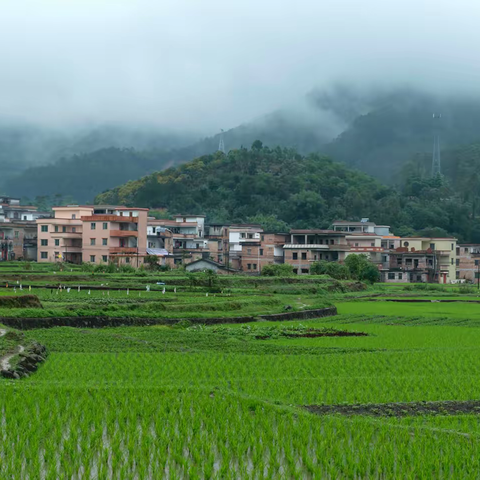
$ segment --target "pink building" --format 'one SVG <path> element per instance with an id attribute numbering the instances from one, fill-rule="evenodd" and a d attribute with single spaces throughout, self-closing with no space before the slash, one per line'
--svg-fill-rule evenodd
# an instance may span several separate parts
<path id="1" fill-rule="evenodd" d="M 121 206 L 85 206 L 72 205 L 64 207 L 53 207 L 54 217 L 38 219 L 38 261 L 47 262 L 64 261 L 76 263 L 87 262 L 98 264 L 112 262 L 130 264 L 135 267 L 140 266 L 146 254 L 147 238 L 147 223 L 148 209 L 138 208 L 129 208 Z"/>

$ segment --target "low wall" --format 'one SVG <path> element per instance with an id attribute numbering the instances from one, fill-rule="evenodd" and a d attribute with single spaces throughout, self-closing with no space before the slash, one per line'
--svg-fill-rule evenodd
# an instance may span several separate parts
<path id="1" fill-rule="evenodd" d="M 13 296 L 0 296 L 0 308 L 42 308 L 42 305 L 39 299 L 36 295 L 22 295 L 18 294 Z"/>
<path id="2" fill-rule="evenodd" d="M 337 308 L 335 306 L 320 309 L 299 311 L 275 314 L 255 316 L 233 317 L 188 318 L 137 318 L 99 317 L 60 317 L 38 318 L 22 318 L 6 317 L 0 318 L 0 323 L 10 327 L 25 330 L 41 328 L 49 328 L 62 326 L 66 326 L 78 328 L 96 328 L 130 326 L 169 325 L 173 325 L 181 321 L 189 321 L 195 324 L 204 324 L 208 325 L 232 323 L 245 323 L 254 322 L 259 320 L 272 321 L 304 320 L 337 315 Z"/>

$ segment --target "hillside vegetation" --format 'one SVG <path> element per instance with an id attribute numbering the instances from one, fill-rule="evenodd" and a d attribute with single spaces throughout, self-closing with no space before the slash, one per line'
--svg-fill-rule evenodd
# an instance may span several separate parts
<path id="1" fill-rule="evenodd" d="M 219 152 L 198 158 L 191 162 L 129 182 L 97 196 L 96 203 L 117 204 L 165 209 L 170 212 L 206 213 L 208 222 L 258 222 L 269 230 L 283 231 L 290 227 L 305 228 L 328 228 L 334 219 L 356 219 L 366 216 L 380 224 L 391 225 L 395 233 L 403 235 L 420 234 L 438 236 L 456 235 L 460 241 L 480 241 L 480 222 L 472 213 L 475 198 L 457 190 L 444 178 L 429 178 L 423 175 L 416 164 L 411 164 L 404 172 L 403 186 L 396 189 L 382 185 L 375 179 L 328 158 L 313 154 L 304 157 L 292 149 L 263 147 L 257 140 L 250 150 L 244 149 L 234 150 L 225 155 Z"/>

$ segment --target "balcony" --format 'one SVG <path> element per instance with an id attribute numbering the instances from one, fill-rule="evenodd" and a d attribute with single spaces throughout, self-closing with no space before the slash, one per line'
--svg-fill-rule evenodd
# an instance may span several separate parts
<path id="1" fill-rule="evenodd" d="M 110 230 L 110 232 L 109 233 L 111 237 L 138 237 L 138 231 L 132 230 Z"/>
<path id="2" fill-rule="evenodd" d="M 136 254 L 138 250 L 137 247 L 112 247 L 110 248 L 109 249 L 109 253 L 112 254 Z"/>
<path id="3" fill-rule="evenodd" d="M 67 247 L 63 247 L 63 254 L 78 253 L 82 253 L 82 247 L 78 246 L 65 246 Z"/>
<path id="4" fill-rule="evenodd" d="M 80 239 L 82 236 L 82 232 L 52 232 L 51 235 L 52 238 L 63 238 Z"/>
<path id="5" fill-rule="evenodd" d="M 175 254 L 188 253 L 193 252 L 191 253 L 196 253 L 209 252 L 209 249 L 207 248 L 190 248 L 184 247 L 186 248 L 173 248 L 173 253 Z"/>
<path id="6" fill-rule="evenodd" d="M 124 222 L 138 223 L 138 217 L 123 216 L 115 215 L 92 215 L 90 216 L 81 216 L 81 220 L 85 222 L 107 222 L 126 223 Z"/>

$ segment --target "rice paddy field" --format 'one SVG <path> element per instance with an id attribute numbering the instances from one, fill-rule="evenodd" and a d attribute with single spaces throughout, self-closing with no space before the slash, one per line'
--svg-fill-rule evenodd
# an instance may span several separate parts
<path id="1" fill-rule="evenodd" d="M 30 376 L 19 379 L 0 378 L 0 478 L 11 479 L 344 479 L 477 479 L 480 469 L 480 302 L 475 288 L 408 286 L 374 286 L 365 290 L 324 277 L 307 277 L 291 280 L 248 277 L 212 278 L 169 273 L 139 275 L 128 273 L 55 272 L 55 266 L 33 266 L 33 271 L 15 263 L 0 267 L 0 298 L 33 294 L 41 301 L 41 307 L 0 306 L 0 319 L 23 317 L 79 317 L 90 315 L 130 317 L 178 318 L 178 324 L 105 328 L 62 327 L 30 329 L 12 336 L 8 325 L 0 327 L 0 356 L 12 351 L 14 339 L 22 343 L 38 342 L 48 348 L 48 356 Z M 335 305 L 339 315 L 305 320 L 229 323 L 230 317 L 303 310 Z M 226 324 L 206 326 L 198 318 L 224 317 Z"/>

